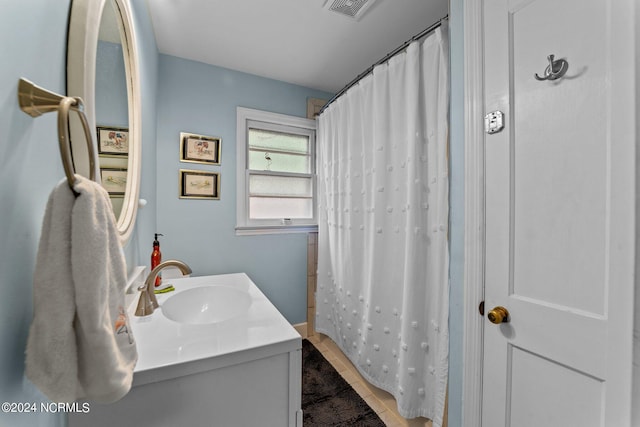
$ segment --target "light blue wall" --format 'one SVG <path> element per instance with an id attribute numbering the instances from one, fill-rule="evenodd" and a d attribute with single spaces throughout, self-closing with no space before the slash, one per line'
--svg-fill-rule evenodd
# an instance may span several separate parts
<path id="1" fill-rule="evenodd" d="M 246 272 L 287 319 L 293 324 L 306 321 L 306 234 L 255 236 L 236 236 L 234 228 L 236 223 L 236 107 L 239 106 L 302 117 L 306 117 L 306 102 L 308 97 L 329 99 L 330 94 L 294 85 L 161 54 L 158 100 L 157 155 L 157 232 L 165 234 L 160 243 L 164 259 L 175 258 L 185 260 L 192 268 L 195 275 Z M 222 137 L 221 167 L 179 162 L 179 135 L 180 131 Z M 221 199 L 217 201 L 178 199 L 178 171 L 182 168 L 221 172 Z M 145 242 L 150 255 L 152 247 L 153 236 L 150 232 Z"/>
<path id="2" fill-rule="evenodd" d="M 20 111 L 17 100 L 17 85 L 19 77 L 24 77 L 45 88 L 60 93 L 65 93 L 66 34 L 70 0 L 24 0 L 20 1 L 2 0 L 0 18 L 0 102 L 0 341 L 0 402 L 38 402 L 45 399 L 37 389 L 23 378 L 25 346 L 32 315 L 32 291 L 33 273 L 45 206 L 50 192 L 64 176 L 56 136 L 57 126 L 55 114 L 47 114 L 35 119 Z M 7 414 L 0 412 L 0 426 L 64 426 L 64 417 L 59 415 L 32 414 L 26 415 Z"/>

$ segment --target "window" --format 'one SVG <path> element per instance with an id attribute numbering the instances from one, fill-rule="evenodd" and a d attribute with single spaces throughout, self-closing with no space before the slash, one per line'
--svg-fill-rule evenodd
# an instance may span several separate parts
<path id="1" fill-rule="evenodd" d="M 237 234 L 253 234 L 291 232 L 306 232 L 316 229 L 315 196 L 316 189 L 315 178 L 315 121 L 302 118 L 238 107 L 237 112 L 237 192 Z"/>

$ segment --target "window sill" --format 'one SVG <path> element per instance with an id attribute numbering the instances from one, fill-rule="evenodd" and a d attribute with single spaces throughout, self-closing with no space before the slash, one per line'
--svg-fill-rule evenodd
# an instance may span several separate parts
<path id="1" fill-rule="evenodd" d="M 254 235 L 286 234 L 299 233 L 303 233 L 318 232 L 318 225 L 289 225 L 287 226 L 237 226 L 235 229 L 237 236 Z"/>

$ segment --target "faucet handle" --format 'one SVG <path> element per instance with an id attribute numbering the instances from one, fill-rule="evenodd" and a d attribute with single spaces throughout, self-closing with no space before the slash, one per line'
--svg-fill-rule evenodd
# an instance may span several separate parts
<path id="1" fill-rule="evenodd" d="M 137 316 L 144 316 L 152 314 L 155 308 L 160 308 L 155 295 L 154 288 L 155 279 L 161 269 L 171 266 L 175 266 L 179 268 L 184 275 L 190 274 L 192 271 L 190 267 L 183 262 L 178 260 L 168 260 L 157 265 L 149 274 L 144 284 L 137 288 L 141 293 L 137 308 L 135 314 Z"/>
<path id="2" fill-rule="evenodd" d="M 142 286 L 138 288 L 141 292 L 137 307 L 135 312 L 135 316 L 146 316 L 152 314 L 154 311 L 154 306 L 149 295 L 149 293 L 145 286 Z"/>

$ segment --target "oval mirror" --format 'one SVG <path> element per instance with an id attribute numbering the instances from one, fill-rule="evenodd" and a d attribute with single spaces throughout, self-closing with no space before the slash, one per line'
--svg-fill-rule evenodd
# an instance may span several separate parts
<path id="1" fill-rule="evenodd" d="M 67 95 L 81 97 L 84 101 L 87 118 L 92 129 L 96 129 L 95 135 L 96 151 L 99 155 L 96 164 L 96 175 L 109 193 L 116 218 L 122 245 L 126 244 L 134 227 L 138 206 L 140 172 L 141 140 L 140 91 L 136 50 L 130 6 L 128 0 L 72 0 L 67 53 Z M 76 173 L 89 177 L 88 151 L 83 140 L 84 134 L 79 122 L 72 121 L 70 125 L 71 142 Z"/>

